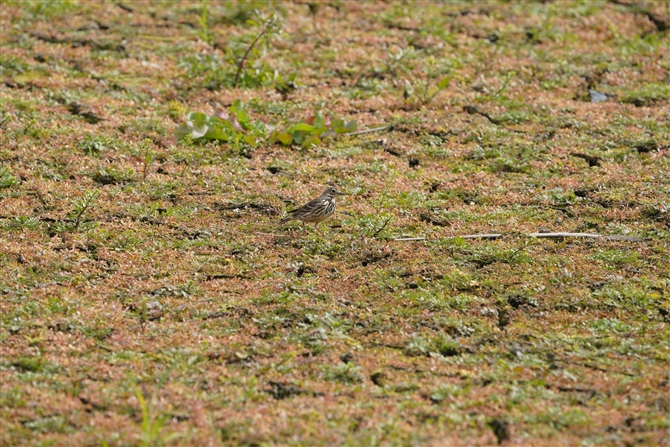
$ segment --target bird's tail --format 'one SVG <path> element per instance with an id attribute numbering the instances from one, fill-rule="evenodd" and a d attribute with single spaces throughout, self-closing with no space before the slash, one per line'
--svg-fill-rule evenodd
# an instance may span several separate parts
<path id="1" fill-rule="evenodd" d="M 287 223 L 292 220 L 296 220 L 295 219 L 294 213 L 298 210 L 297 209 L 293 209 L 295 210 L 288 211 L 288 215 L 279 221 L 278 225 L 283 225 Z"/>

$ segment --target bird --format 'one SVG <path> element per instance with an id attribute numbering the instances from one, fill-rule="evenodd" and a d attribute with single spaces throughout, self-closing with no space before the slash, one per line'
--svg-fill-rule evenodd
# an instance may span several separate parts
<path id="1" fill-rule="evenodd" d="M 323 232 L 318 228 L 318 224 L 333 215 L 336 205 L 336 197 L 348 194 L 341 192 L 335 186 L 330 186 L 325 189 L 320 196 L 310 201 L 301 207 L 289 212 L 290 215 L 280 220 L 279 225 L 282 225 L 292 220 L 299 220 L 303 222 L 303 232 L 307 223 L 314 223 L 317 231 L 323 236 Z"/>

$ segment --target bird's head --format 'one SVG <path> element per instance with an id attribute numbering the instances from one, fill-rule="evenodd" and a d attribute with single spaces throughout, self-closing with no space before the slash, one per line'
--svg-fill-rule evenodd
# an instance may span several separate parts
<path id="1" fill-rule="evenodd" d="M 332 186 L 327 188 L 323 191 L 322 196 L 326 197 L 330 197 L 333 198 L 337 196 L 348 195 L 338 190 L 337 187 Z"/>

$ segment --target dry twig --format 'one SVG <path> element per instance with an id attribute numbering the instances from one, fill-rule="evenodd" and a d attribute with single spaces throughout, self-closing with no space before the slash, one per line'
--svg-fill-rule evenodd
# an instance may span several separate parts
<path id="1" fill-rule="evenodd" d="M 554 238 L 558 239 L 567 238 L 579 238 L 602 239 L 612 241 L 618 241 L 641 242 L 646 240 L 644 238 L 622 235 L 603 235 L 591 233 L 579 233 L 560 232 L 556 233 L 531 233 L 520 236 L 539 238 Z M 446 238 L 447 239 L 461 238 L 464 239 L 499 239 L 505 236 L 503 233 L 493 233 L 491 234 L 473 234 L 469 235 L 453 236 Z M 408 238 L 401 238 L 393 239 L 396 241 L 418 241 L 425 240 L 428 238 L 422 237 L 412 237 Z"/>

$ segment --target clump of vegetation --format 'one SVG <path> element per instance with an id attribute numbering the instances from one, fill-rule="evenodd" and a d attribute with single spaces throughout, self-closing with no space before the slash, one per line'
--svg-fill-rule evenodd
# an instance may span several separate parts
<path id="1" fill-rule="evenodd" d="M 444 334 L 440 334 L 440 335 L 428 340 L 419 336 L 415 336 L 408 341 L 405 347 L 405 354 L 408 356 L 435 356 L 437 355 L 446 357 L 451 356 L 457 356 L 460 352 L 460 347 L 457 342 Z"/>
<path id="2" fill-rule="evenodd" d="M 670 98 L 670 87 L 666 84 L 647 84 L 636 90 L 626 92 L 621 99 L 622 102 L 632 104 L 639 107 L 651 105 L 658 102 L 667 102 Z"/>
<path id="3" fill-rule="evenodd" d="M 266 125 L 261 121 L 252 119 L 249 115 L 247 108 L 240 100 L 236 100 L 231 106 L 228 113 L 219 109 L 214 115 L 208 116 L 199 112 L 189 113 L 187 121 L 179 126 L 176 131 L 177 138 L 181 140 L 189 138 L 193 141 L 219 141 L 237 145 L 244 143 L 250 146 L 256 146 L 262 143 L 272 144 L 279 143 L 286 146 L 295 145 L 307 148 L 322 143 L 321 136 L 343 134 L 356 131 L 357 126 L 355 121 L 345 121 L 341 119 L 331 120 L 329 114 L 323 115 L 318 112 L 301 122 L 282 127 L 278 126 Z"/>
<path id="4" fill-rule="evenodd" d="M 85 214 L 93 205 L 95 201 L 99 195 L 99 191 L 88 191 L 81 197 L 76 200 L 74 204 L 74 208 L 69 215 L 72 220 L 72 229 L 77 230 L 80 226 L 83 221 Z"/>
<path id="5" fill-rule="evenodd" d="M 335 381 L 344 384 L 355 384 L 364 381 L 360 373 L 361 368 L 351 363 L 342 363 L 336 366 L 324 366 L 323 370 L 326 380 Z"/>
<path id="6" fill-rule="evenodd" d="M 407 104 L 414 106 L 427 106 L 441 92 L 447 89 L 451 80 L 451 75 L 443 76 L 434 57 L 430 56 L 423 65 L 421 70 L 424 76 L 413 80 L 406 78 L 404 82 L 404 91 L 403 95 Z"/>
<path id="7" fill-rule="evenodd" d="M 265 125 L 259 121 L 252 121 L 245 106 L 240 100 L 236 100 L 230 107 L 229 114 L 222 110 L 218 110 L 211 117 L 199 112 L 188 113 L 187 121 L 177 128 L 176 135 L 179 140 L 189 138 L 194 141 L 205 141 L 212 140 L 233 143 L 239 143 L 244 142 L 254 147 L 267 131 Z"/>
<path id="8" fill-rule="evenodd" d="M 238 36 L 231 36 L 223 54 L 216 52 L 204 55 L 198 54 L 184 58 L 181 65 L 185 68 L 188 78 L 201 78 L 206 88 L 213 90 L 225 87 L 232 88 L 256 88 L 266 85 L 275 83 L 285 89 L 295 80 L 295 74 L 288 75 L 286 79 L 264 61 L 263 57 L 271 47 L 272 41 L 282 31 L 282 23 L 280 18 L 276 13 L 266 14 L 260 10 L 256 10 L 253 17 L 245 21 L 251 27 L 251 31 Z M 214 44 L 215 37 L 209 27 L 209 15 L 208 2 L 204 1 L 201 8 L 201 13 L 198 19 L 199 26 L 198 35 L 200 39 L 210 45 Z"/>
<path id="9" fill-rule="evenodd" d="M 118 148 L 118 142 L 104 135 L 93 135 L 89 134 L 84 136 L 78 143 L 80 149 L 87 155 L 97 156 L 101 154 L 102 152 Z"/>
<path id="10" fill-rule="evenodd" d="M 107 167 L 96 170 L 91 176 L 94 181 L 102 185 L 117 184 L 122 184 L 134 181 L 135 177 L 135 173 L 133 169 L 124 169 L 111 166 L 112 167 Z"/>
<path id="11" fill-rule="evenodd" d="M 18 185 L 20 182 L 16 177 L 12 175 L 10 169 L 6 167 L 0 167 L 0 189 L 5 188 L 9 188 Z"/>

